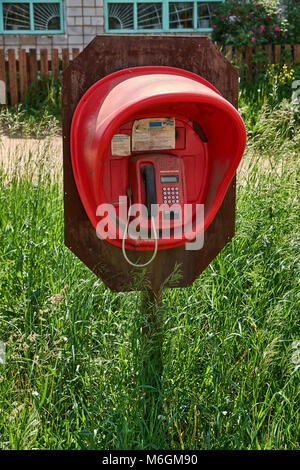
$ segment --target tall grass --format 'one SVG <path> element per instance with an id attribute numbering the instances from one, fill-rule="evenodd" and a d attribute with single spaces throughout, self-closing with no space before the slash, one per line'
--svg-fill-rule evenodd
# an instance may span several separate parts
<path id="1" fill-rule="evenodd" d="M 150 385 L 144 369 L 147 350 L 140 334 L 143 322 L 140 293 L 112 293 L 63 245 L 63 195 L 60 169 L 56 173 L 48 167 L 54 152 L 50 141 L 39 147 L 33 155 L 20 147 L 9 172 L 3 166 L 0 175 L 0 340 L 6 343 L 6 361 L 0 368 L 0 449 L 294 449 L 298 447 L 297 434 L 299 403 L 296 342 L 299 338 L 299 204 L 297 181 L 300 161 L 294 156 L 264 151 L 264 159 L 251 144 L 238 175 L 236 236 L 190 288 L 164 290 L 162 306 L 158 313 L 163 337 L 163 372 L 161 381 L 155 371 Z"/>
<path id="2" fill-rule="evenodd" d="M 299 108 L 291 106 L 290 97 L 277 99 L 276 90 L 262 83 L 260 89 L 254 86 L 241 91 L 240 107 L 248 132 L 248 146 L 244 161 L 238 172 L 236 235 L 192 286 L 184 289 L 163 290 L 163 304 L 155 313 L 163 339 L 162 354 L 162 376 L 150 348 L 155 345 L 140 333 L 146 324 L 141 293 L 111 293 L 63 244 L 63 191 L 61 179 L 61 164 L 57 162 L 57 145 L 49 138 L 31 147 L 21 143 L 6 151 L 7 140 L 1 139 L 0 160 L 5 161 L 0 170 L 0 340 L 6 344 L 6 363 L 0 365 L 0 449 L 295 449 L 299 447 L 297 439 L 299 404 L 299 235 Z M 60 109 L 60 85 L 53 87 L 46 85 L 28 95 L 26 104 L 13 109 L 2 110 L 0 117 L 3 131 L 11 136 L 57 135 Z"/>

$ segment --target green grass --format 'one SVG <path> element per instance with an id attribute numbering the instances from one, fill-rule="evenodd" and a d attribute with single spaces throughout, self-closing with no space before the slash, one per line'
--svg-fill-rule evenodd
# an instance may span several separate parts
<path id="1" fill-rule="evenodd" d="M 270 133 L 267 140 L 262 129 L 267 118 L 261 114 L 254 138 L 250 140 L 244 166 L 238 174 L 236 236 L 190 288 L 163 290 L 163 307 L 158 311 L 163 337 L 163 371 L 161 382 L 154 367 L 152 380 L 148 379 L 144 366 L 150 345 L 142 339 L 141 293 L 112 293 L 63 245 L 63 193 L 60 172 L 54 177 L 48 167 L 52 145 L 40 147 L 39 155 L 27 155 L 27 168 L 16 165 L 12 173 L 0 172 L 0 340 L 6 343 L 6 361 L 0 368 L 0 449 L 298 449 L 299 384 L 297 354 L 299 335 L 299 185 L 299 150 L 296 132 L 291 140 L 285 136 L 274 141 L 274 123 L 265 130 Z"/>

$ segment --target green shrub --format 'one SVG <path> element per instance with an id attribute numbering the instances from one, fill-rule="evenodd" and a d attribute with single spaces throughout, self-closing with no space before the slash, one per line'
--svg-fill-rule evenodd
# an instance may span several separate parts
<path id="1" fill-rule="evenodd" d="M 16 106 L 4 108 L 0 111 L 0 128 L 3 133 L 13 137 L 35 137 L 40 138 L 51 135 L 55 135 L 60 132 L 61 118 L 62 111 L 61 106 L 61 84 L 60 79 L 54 82 L 50 79 L 37 80 L 29 89 L 24 101 Z"/>
<path id="2" fill-rule="evenodd" d="M 23 103 L 25 108 L 32 115 L 37 116 L 35 117 L 43 116 L 44 112 L 47 111 L 49 115 L 53 116 L 59 121 L 61 121 L 61 82 L 60 78 L 54 82 L 50 77 L 46 79 L 40 79 L 33 84 L 32 84 L 27 93 L 25 99 Z"/>
<path id="3" fill-rule="evenodd" d="M 297 44 L 300 40 L 300 21 L 298 0 L 283 0 L 279 9 L 278 2 L 265 1 L 261 0 L 249 3 L 244 0 L 231 0 L 219 4 L 215 11 L 215 15 L 212 19 L 213 28 L 212 39 L 220 45 L 230 44 L 238 46 L 253 46 L 257 44 L 271 43 L 280 44 Z"/>

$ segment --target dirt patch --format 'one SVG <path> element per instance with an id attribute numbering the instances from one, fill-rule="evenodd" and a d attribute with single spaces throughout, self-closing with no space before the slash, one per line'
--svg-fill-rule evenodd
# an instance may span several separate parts
<path id="1" fill-rule="evenodd" d="M 12 138 L 2 135 L 0 138 L 0 165 L 8 175 L 18 174 L 19 175 L 27 174 L 33 177 L 42 171 L 45 176 L 49 174 L 52 176 L 62 175 L 62 164 L 63 160 L 62 143 L 62 136 L 56 136 L 43 139 L 25 138 Z M 259 173 L 266 172 L 277 172 L 280 176 L 283 166 L 287 164 L 287 160 L 293 161 L 295 157 L 292 155 L 287 159 L 277 162 L 272 157 L 260 156 L 250 151 L 246 151 L 237 172 L 238 184 L 245 186 L 249 178 L 249 175 L 254 176 L 259 168 Z"/>

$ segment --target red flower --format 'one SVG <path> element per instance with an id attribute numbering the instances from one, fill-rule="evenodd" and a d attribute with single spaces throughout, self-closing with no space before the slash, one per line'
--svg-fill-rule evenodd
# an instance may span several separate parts
<path id="1" fill-rule="evenodd" d="M 276 25 L 275 30 L 276 32 L 280 32 L 280 28 L 277 26 Z"/>
<path id="2" fill-rule="evenodd" d="M 213 28 L 215 31 L 217 28 L 217 27 L 214 23 Z"/>
<path id="3" fill-rule="evenodd" d="M 261 32 L 263 32 L 265 28 L 262 24 L 259 28 Z"/>
<path id="4" fill-rule="evenodd" d="M 225 20 L 226 18 L 226 16 L 222 15 L 221 18 L 221 20 Z"/>
<path id="5" fill-rule="evenodd" d="M 255 43 L 256 42 L 256 38 L 254 37 L 251 38 L 252 43 Z"/>

